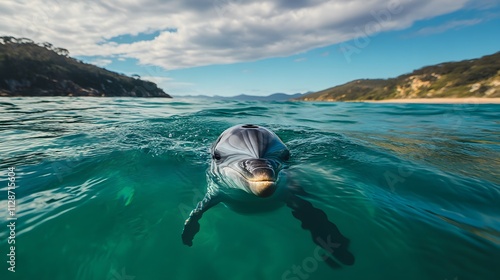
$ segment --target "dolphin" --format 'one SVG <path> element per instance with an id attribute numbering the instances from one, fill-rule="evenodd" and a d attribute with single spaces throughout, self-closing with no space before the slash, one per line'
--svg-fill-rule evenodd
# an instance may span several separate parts
<path id="1" fill-rule="evenodd" d="M 181 236 L 184 244 L 191 247 L 194 237 L 200 229 L 199 221 L 204 212 L 221 202 L 234 211 L 246 213 L 269 211 L 285 205 L 292 210 L 292 215 L 300 221 L 303 229 L 310 231 L 314 243 L 323 248 L 328 254 L 322 256 L 326 263 L 333 267 L 341 267 L 332 256 L 345 265 L 354 265 L 354 256 L 348 251 L 349 240 L 341 234 L 336 225 L 329 221 L 326 214 L 321 210 L 316 208 L 308 201 L 304 199 L 308 194 L 305 190 L 291 183 L 286 174 L 287 162 L 290 157 L 290 151 L 280 138 L 272 131 L 264 127 L 250 124 L 232 126 L 224 131 L 210 148 L 211 164 L 207 172 L 208 187 L 204 197 L 191 212 L 185 223 Z"/>

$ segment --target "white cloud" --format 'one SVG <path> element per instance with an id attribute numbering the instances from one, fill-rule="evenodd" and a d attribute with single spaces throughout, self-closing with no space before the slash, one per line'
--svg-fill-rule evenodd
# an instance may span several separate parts
<path id="1" fill-rule="evenodd" d="M 141 76 L 140 79 L 143 80 L 152 82 L 158 85 L 162 85 L 175 83 L 173 79 L 171 77 L 157 76 Z"/>
<path id="2" fill-rule="evenodd" d="M 499 5 L 498 0 L 476 0 L 471 2 L 469 6 L 471 7 L 469 8 L 478 9 L 489 9 Z"/>
<path id="3" fill-rule="evenodd" d="M 103 67 L 112 63 L 112 60 L 111 59 L 107 59 L 99 58 L 100 59 L 95 59 L 91 61 L 90 62 L 90 63 L 98 66 Z"/>
<path id="4" fill-rule="evenodd" d="M 161 88 L 165 90 L 170 94 L 174 92 L 181 95 L 190 94 L 201 94 L 196 88 L 196 84 L 193 83 L 176 81 L 176 80 L 170 77 L 160 76 L 141 76 L 142 80 L 150 81 L 156 84 Z"/>
<path id="5" fill-rule="evenodd" d="M 480 19 L 473 19 L 469 20 L 458 20 L 450 21 L 438 26 L 427 27 L 421 29 L 416 32 L 417 35 L 429 35 L 442 33 L 449 30 L 453 29 L 457 29 L 461 28 L 478 24 L 482 22 L 482 20 Z"/>
<path id="6" fill-rule="evenodd" d="M 69 50 L 72 55 L 131 58 L 138 59 L 141 64 L 161 66 L 165 69 L 171 69 L 249 61 L 272 57 L 287 56 L 352 39 L 368 28 L 373 33 L 409 27 L 413 22 L 452 12 L 465 7 L 469 0 L 394 0 L 390 2 L 383 0 L 301 0 L 184 0 L 172 1 L 150 0 L 126 0 L 114 3 L 102 0 L 91 0 L 76 2 L 57 0 L 27 0 L 23 1 L 0 1 L 0 11 L 2 18 L 0 29 L 1 34 L 30 38 L 38 42 L 47 41 Z M 105 40 L 121 35 L 148 33 L 164 30 L 153 40 L 119 44 Z M 167 31 L 174 29 L 178 32 Z"/>

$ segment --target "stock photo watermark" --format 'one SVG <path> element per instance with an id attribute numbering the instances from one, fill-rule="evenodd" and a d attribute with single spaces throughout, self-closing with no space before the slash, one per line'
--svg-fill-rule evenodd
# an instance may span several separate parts
<path id="1" fill-rule="evenodd" d="M 65 177 L 72 173 L 75 167 L 77 167 L 82 162 L 84 158 L 83 154 L 79 154 L 72 159 L 68 159 L 63 161 L 59 161 L 51 163 L 51 167 L 54 173 L 53 173 L 57 178 L 60 184 L 61 183 L 62 183 Z"/>
<path id="2" fill-rule="evenodd" d="M 237 9 L 237 4 L 238 4 L 242 2 L 242 0 L 214 0 L 213 4 L 214 6 L 214 8 L 219 16 L 222 17 L 232 10 L 235 9 Z"/>
<path id="3" fill-rule="evenodd" d="M 294 265 L 283 273 L 281 279 L 284 280 L 304 280 L 309 278 L 311 274 L 315 272 L 318 268 L 320 262 L 325 262 L 328 258 L 327 254 L 324 251 L 330 254 L 333 254 L 335 249 L 340 248 L 341 244 L 333 242 L 332 243 L 331 236 L 328 236 L 326 241 L 319 237 L 315 240 L 322 246 L 316 246 L 314 250 L 312 255 L 305 258 L 302 261 L 299 265 Z"/>
<path id="4" fill-rule="evenodd" d="M 366 48 L 371 42 L 370 36 L 371 37 L 378 33 L 382 31 L 384 27 L 387 27 L 392 20 L 395 15 L 399 14 L 403 11 L 403 7 L 399 1 L 390 1 L 384 9 L 377 11 L 371 11 L 371 15 L 373 20 L 367 23 L 363 27 L 359 27 L 354 28 L 354 32 L 358 35 L 351 43 L 342 43 L 339 48 L 343 55 L 349 64 L 352 60 L 352 56 L 356 54 L 360 54 L 362 49 Z"/>
<path id="5" fill-rule="evenodd" d="M 385 179 L 391 190 L 393 193 L 396 189 L 396 185 L 400 183 L 404 183 L 408 177 L 412 175 L 414 171 L 408 167 L 404 167 L 403 165 L 400 165 L 397 170 L 397 172 L 395 172 L 388 170 L 383 174 Z M 419 160 L 423 159 L 423 155 L 416 155 L 411 157 L 412 159 Z"/>
<path id="6" fill-rule="evenodd" d="M 113 277 L 112 276 L 111 280 L 134 280 L 135 278 L 135 276 L 128 275 L 126 272 L 125 268 L 122 268 L 120 272 L 117 271 L 113 269 L 111 272 Z"/>
<path id="7" fill-rule="evenodd" d="M 43 32 L 43 27 L 48 27 L 54 17 L 62 10 L 61 5 L 58 0 L 50 2 L 43 6 L 43 8 L 39 10 L 34 14 L 28 15 L 24 19 L 25 23 L 21 29 L 20 32 L 23 36 L 28 38 L 35 37 Z"/>
<path id="8" fill-rule="evenodd" d="M 192 203 L 191 205 L 188 205 L 184 203 L 179 204 L 179 208 L 178 206 L 179 212 L 180 212 L 182 217 L 185 218 L 189 217 L 190 214 L 193 209 L 198 203 L 199 201 L 203 200 L 203 199 L 205 196 L 200 190 L 196 189 L 193 196 Z"/>
<path id="9" fill-rule="evenodd" d="M 452 108 L 442 115 L 443 119 L 451 123 L 450 128 L 452 131 L 460 129 L 463 124 L 463 119 L 469 116 L 478 109 L 478 103 L 463 103 L 461 104 L 454 104 Z M 397 185 L 405 182 L 415 171 L 411 168 L 402 162 L 396 170 L 386 170 L 383 174 L 385 180 L 391 191 L 395 193 Z M 419 153 L 410 155 L 409 158 L 412 161 L 419 161 L 427 159 L 425 158 L 430 158 L 438 152 L 438 146 L 432 145 L 426 154 Z M 438 130 L 434 130 L 428 138 L 433 141 L 439 141 L 442 139 L 446 139 L 449 133 Z"/>
<path id="10" fill-rule="evenodd" d="M 7 209 L 8 213 L 7 224 L 7 229 L 9 233 L 7 239 L 7 244 L 10 245 L 8 249 L 7 260 L 8 266 L 7 270 L 14 273 L 16 270 L 16 223 L 17 219 L 16 210 L 16 179 L 15 167 L 9 167 L 7 174 L 8 178 L 7 189 Z"/>

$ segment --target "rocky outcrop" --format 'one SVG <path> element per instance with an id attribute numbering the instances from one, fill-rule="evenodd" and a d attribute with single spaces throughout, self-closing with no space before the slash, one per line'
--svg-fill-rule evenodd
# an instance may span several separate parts
<path id="1" fill-rule="evenodd" d="M 18 39 L 11 37 L 0 37 L 0 96 L 90 96 L 109 97 L 113 96 L 148 97 L 161 97 L 172 98 L 154 83 L 142 80 L 137 77 L 130 77 L 100 68 L 91 64 L 87 64 L 70 57 L 67 50 L 59 48 L 54 48 L 49 42 L 38 45 L 27 39 Z"/>

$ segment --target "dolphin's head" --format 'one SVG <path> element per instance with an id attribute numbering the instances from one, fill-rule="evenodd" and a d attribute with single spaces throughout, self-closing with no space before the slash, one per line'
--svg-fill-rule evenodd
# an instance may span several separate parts
<path id="1" fill-rule="evenodd" d="M 254 125 L 247 124 L 234 126 L 223 132 L 211 148 L 212 161 L 211 168 L 211 173 L 221 181 L 233 188 L 237 188 L 260 197 L 269 197 L 274 193 L 277 187 L 278 176 L 290 154 L 289 150 L 276 134 L 266 128 Z"/>

